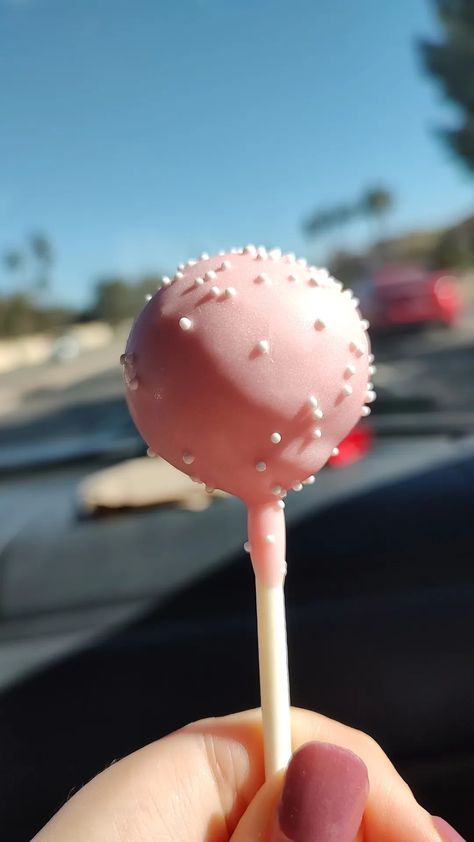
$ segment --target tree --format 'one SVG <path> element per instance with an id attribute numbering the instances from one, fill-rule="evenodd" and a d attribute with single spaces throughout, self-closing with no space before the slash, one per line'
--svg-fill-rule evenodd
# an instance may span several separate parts
<path id="1" fill-rule="evenodd" d="M 53 250 L 50 242 L 44 234 L 40 233 L 35 233 L 31 235 L 29 242 L 30 249 L 36 263 L 36 269 L 34 283 L 35 287 L 40 291 L 48 289 L 50 282 L 50 274 L 53 261 Z"/>
<path id="2" fill-rule="evenodd" d="M 6 269 L 12 277 L 22 274 L 23 287 L 29 287 L 39 292 L 47 290 L 50 284 L 51 269 L 54 261 L 54 253 L 50 240 L 42 233 L 33 233 L 28 239 L 26 249 L 10 248 L 3 255 L 3 261 Z"/>
<path id="3" fill-rule="evenodd" d="M 21 270 L 24 264 L 24 255 L 20 250 L 12 248 L 7 250 L 3 255 L 3 262 L 6 269 L 14 281 L 16 281 Z"/>
<path id="4" fill-rule="evenodd" d="M 150 274 L 140 278 L 134 283 L 119 277 L 104 278 L 97 283 L 95 290 L 95 298 L 90 315 L 94 318 L 116 324 L 123 320 L 136 316 L 143 306 L 146 295 L 155 293 L 160 285 L 160 274 Z"/>
<path id="5" fill-rule="evenodd" d="M 375 187 L 367 190 L 361 201 L 361 210 L 370 216 L 379 219 L 383 218 L 388 211 L 393 207 L 393 197 L 389 190 L 382 187 Z"/>
<path id="6" fill-rule="evenodd" d="M 433 0 L 443 33 L 441 39 L 436 42 L 421 40 L 419 47 L 425 68 L 437 81 L 442 88 L 445 96 L 456 104 L 460 113 L 458 124 L 452 127 L 442 129 L 440 133 L 450 147 L 461 159 L 470 170 L 474 172 L 474 3 L 470 0 Z"/>
<path id="7" fill-rule="evenodd" d="M 377 221 L 380 229 L 386 215 L 393 206 L 394 202 L 392 194 L 387 188 L 377 185 L 366 190 L 359 199 L 352 202 L 343 203 L 319 210 L 310 217 L 304 224 L 304 231 L 309 236 L 318 236 L 330 230 L 339 229 L 362 216 L 366 216 Z"/>
<path id="8" fill-rule="evenodd" d="M 388 213 L 392 208 L 394 203 L 393 196 L 389 190 L 381 186 L 377 186 L 368 189 L 361 198 L 359 205 L 360 213 L 364 215 L 375 222 L 377 231 L 378 238 L 381 239 L 384 234 L 384 229 L 386 217 Z"/>
<path id="9" fill-rule="evenodd" d="M 130 287 L 125 281 L 119 278 L 105 278 L 98 282 L 95 292 L 95 302 L 93 308 L 93 315 L 95 318 L 116 324 L 130 316 Z"/>
<path id="10" fill-rule="evenodd" d="M 316 211 L 304 224 L 305 233 L 309 236 L 317 236 L 333 229 L 340 228 L 352 221 L 355 213 L 355 207 L 349 204 L 341 204 Z"/>

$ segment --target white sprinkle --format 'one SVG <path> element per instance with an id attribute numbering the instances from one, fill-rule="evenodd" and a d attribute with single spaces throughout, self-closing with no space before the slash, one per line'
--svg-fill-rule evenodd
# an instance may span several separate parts
<path id="1" fill-rule="evenodd" d="M 243 249 L 244 254 L 249 254 L 253 256 L 255 255 L 257 250 L 255 246 L 251 244 L 250 244 L 246 246 L 245 245 L 244 250 Z"/>
<path id="2" fill-rule="evenodd" d="M 318 419 L 322 419 L 323 417 L 323 411 L 319 408 L 312 410 L 312 414 L 313 418 Z"/>
<path id="3" fill-rule="evenodd" d="M 208 494 L 212 494 L 215 490 L 214 488 L 210 486 L 206 486 L 205 489 L 205 490 Z"/>
<path id="4" fill-rule="evenodd" d="M 353 391 L 352 386 L 348 383 L 344 385 L 342 391 L 345 396 L 349 396 L 352 395 Z"/>
<path id="5" fill-rule="evenodd" d="M 196 264 L 197 262 L 197 260 L 193 259 L 189 259 L 187 262 L 187 266 L 191 266 L 190 267 Z"/>
<path id="6" fill-rule="evenodd" d="M 237 293 L 235 288 L 233 287 L 229 287 L 225 289 L 224 294 L 227 298 L 235 297 Z"/>
<path id="7" fill-rule="evenodd" d="M 190 478 L 194 483 L 199 484 L 203 484 L 201 480 L 198 477 L 194 476 L 190 476 Z"/>
<path id="8" fill-rule="evenodd" d="M 272 443 L 277 444 L 281 442 L 282 437 L 280 433 L 276 432 L 275 432 L 271 434 L 270 438 Z"/>
<path id="9" fill-rule="evenodd" d="M 270 544 L 274 544 L 275 542 L 275 536 L 272 534 L 267 534 L 265 537 L 265 539 L 266 543 Z"/>
<path id="10" fill-rule="evenodd" d="M 348 364 L 345 369 L 345 375 L 349 377 L 355 375 L 356 371 L 356 367 L 352 364 Z"/>
<path id="11" fill-rule="evenodd" d="M 272 281 L 268 274 L 264 273 L 260 273 L 255 279 L 255 282 L 260 284 L 271 285 Z"/>
<path id="12" fill-rule="evenodd" d="M 372 390 L 370 390 L 367 392 L 366 399 L 367 403 L 371 403 L 375 401 L 376 397 L 376 392 Z"/>
<path id="13" fill-rule="evenodd" d="M 267 467 L 266 463 L 264 461 L 260 461 L 258 462 L 257 462 L 255 467 L 258 472 L 262 472 L 266 471 Z"/>
<path id="14" fill-rule="evenodd" d="M 263 353 L 268 353 L 270 349 L 270 346 L 269 341 L 264 339 L 265 340 L 260 340 L 257 344 L 258 349 Z"/>
<path id="15" fill-rule="evenodd" d="M 224 256 L 226 252 L 224 251 L 226 250 L 222 250 L 218 252 L 218 256 Z"/>
<path id="16" fill-rule="evenodd" d="M 371 353 L 368 355 L 368 359 L 369 363 L 373 363 L 375 358 L 373 353 Z"/>
<path id="17" fill-rule="evenodd" d="M 331 278 L 330 280 L 332 281 L 333 285 L 333 286 L 337 291 L 341 291 L 343 287 L 343 285 L 341 282 L 334 280 L 336 279 Z"/>
<path id="18" fill-rule="evenodd" d="M 217 286 L 212 286 L 209 291 L 210 295 L 211 295 L 214 297 L 218 297 L 220 293 L 220 288 Z"/>
<path id="19" fill-rule="evenodd" d="M 326 326 L 325 322 L 321 319 L 319 318 L 315 321 L 314 325 L 317 330 L 323 330 Z"/>
<path id="20" fill-rule="evenodd" d="M 364 331 L 368 330 L 368 329 L 370 325 L 369 321 L 366 319 L 361 319 L 361 323 L 360 321 L 361 326 Z"/>
<path id="21" fill-rule="evenodd" d="M 184 277 L 184 276 L 183 272 L 179 271 L 178 270 L 175 274 L 175 279 L 180 279 Z"/>
<path id="22" fill-rule="evenodd" d="M 329 281 L 330 277 L 328 270 L 325 268 L 318 268 L 318 273 L 320 281 L 325 281 L 325 282 Z"/>
<path id="23" fill-rule="evenodd" d="M 293 491 L 298 492 L 302 490 L 303 486 L 301 482 L 296 482 L 292 487 Z"/>
<path id="24" fill-rule="evenodd" d="M 179 321 L 179 325 L 182 330 L 187 331 L 191 329 L 192 325 L 192 320 L 187 317 L 181 317 Z"/>
<path id="25" fill-rule="evenodd" d="M 283 500 L 278 500 L 280 501 L 277 501 L 276 505 L 278 509 L 285 509 L 285 504 Z"/>
<path id="26" fill-rule="evenodd" d="M 370 415 L 371 413 L 371 408 L 368 406 L 363 406 L 361 410 L 361 415 L 362 417 L 366 417 Z"/>
<path id="27" fill-rule="evenodd" d="M 303 485 L 310 485 L 314 484 L 315 480 L 315 476 L 313 475 L 311 475 L 304 480 L 303 481 Z"/>
<path id="28" fill-rule="evenodd" d="M 283 499 L 287 497 L 287 491 L 283 489 L 282 488 L 281 494 L 281 498 Z"/>
<path id="29" fill-rule="evenodd" d="M 287 574 L 287 563 L 285 559 L 281 564 L 281 572 L 284 578 Z"/>
<path id="30" fill-rule="evenodd" d="M 332 450 L 332 456 L 338 456 L 340 451 L 338 447 L 334 447 Z"/>
<path id="31" fill-rule="evenodd" d="M 266 248 L 262 246 L 261 246 L 257 248 L 256 253 L 256 259 L 260 259 L 261 260 L 266 259 L 268 255 L 267 254 Z"/>
<path id="32" fill-rule="evenodd" d="M 298 277 L 293 274 L 289 274 L 288 279 L 291 282 L 296 282 Z"/>
<path id="33" fill-rule="evenodd" d="M 194 282 L 195 286 L 200 286 L 204 284 L 204 279 L 201 277 L 197 277 Z"/>
<path id="34" fill-rule="evenodd" d="M 147 456 L 151 458 L 155 458 L 157 455 L 155 451 L 152 448 L 148 447 L 147 450 Z"/>
<path id="35" fill-rule="evenodd" d="M 171 279 L 167 276 L 163 276 L 161 280 L 161 285 L 164 286 L 169 286 L 171 283 Z"/>
<path id="36" fill-rule="evenodd" d="M 312 431 L 313 438 L 321 438 L 322 434 L 320 429 L 318 428 L 317 428 Z"/>
<path id="37" fill-rule="evenodd" d="M 272 488 L 272 494 L 276 496 L 280 496 L 281 495 L 283 490 L 281 486 L 279 485 L 277 485 Z"/>
<path id="38" fill-rule="evenodd" d="M 291 252 L 290 252 L 285 255 L 285 259 L 286 259 L 288 263 L 294 263 L 296 259 L 295 253 Z"/>
<path id="39" fill-rule="evenodd" d="M 152 294 L 149 294 L 145 295 L 145 299 L 147 303 L 148 302 L 151 300 L 152 296 Z"/>
<path id="40" fill-rule="evenodd" d="M 205 280 L 208 281 L 215 280 L 217 276 L 217 274 L 214 270 L 210 270 L 205 273 Z"/>
<path id="41" fill-rule="evenodd" d="M 368 371 L 370 375 L 374 375 L 376 373 L 377 369 L 375 365 L 370 365 L 368 369 Z"/>
<path id="42" fill-rule="evenodd" d="M 184 452 L 182 456 L 182 460 L 185 464 L 189 465 L 193 463 L 195 459 L 193 455 L 188 452 Z"/>
<path id="43" fill-rule="evenodd" d="M 209 254 L 206 252 L 202 252 L 200 256 L 200 259 L 203 260 L 208 260 L 209 258 Z"/>
<path id="44" fill-rule="evenodd" d="M 231 268 L 232 268 L 232 264 L 230 260 L 224 260 L 219 268 L 223 271 L 227 270 Z"/>
<path id="45" fill-rule="evenodd" d="M 308 397 L 308 403 L 310 407 L 315 408 L 318 406 L 318 402 L 316 398 L 312 395 Z"/>
<path id="46" fill-rule="evenodd" d="M 304 258 L 298 258 L 296 261 L 298 265 L 305 266 L 307 266 L 307 260 Z"/>
<path id="47" fill-rule="evenodd" d="M 309 271 L 311 276 L 315 276 L 318 272 L 318 270 L 316 266 L 312 265 L 308 267 L 308 271 Z"/>
<path id="48" fill-rule="evenodd" d="M 358 298 L 356 297 L 355 296 L 352 300 L 352 303 L 355 309 L 356 308 L 358 307 L 360 302 Z"/>
<path id="49" fill-rule="evenodd" d="M 250 553 L 251 549 L 249 541 L 246 541 L 243 546 L 244 550 L 246 553 Z"/>
<path id="50" fill-rule="evenodd" d="M 179 263 L 177 269 L 182 272 L 185 268 L 185 264 L 183 263 Z"/>
<path id="51" fill-rule="evenodd" d="M 277 248 L 275 248 L 270 250 L 268 254 L 269 254 L 270 259 L 274 261 L 278 261 L 281 257 L 282 253 L 281 249 Z"/>
<path id="52" fill-rule="evenodd" d="M 134 391 L 138 390 L 139 382 L 137 378 L 133 378 L 129 381 L 128 386 L 130 390 Z"/>
<path id="53" fill-rule="evenodd" d="M 353 297 L 353 293 L 352 289 L 345 289 L 342 294 L 347 298 L 350 299 Z"/>
<path id="54" fill-rule="evenodd" d="M 369 381 L 366 388 L 369 390 L 373 390 L 374 388 L 374 383 Z"/>

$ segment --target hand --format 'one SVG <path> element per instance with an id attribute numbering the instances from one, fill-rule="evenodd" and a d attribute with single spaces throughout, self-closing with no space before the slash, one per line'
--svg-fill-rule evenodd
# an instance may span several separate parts
<path id="1" fill-rule="evenodd" d="M 285 777 L 283 772 L 264 784 L 262 735 L 259 711 L 252 711 L 192 724 L 140 750 L 108 768 L 73 797 L 35 838 L 35 842 L 204 842 L 384 842 L 462 842 L 461 837 L 445 822 L 432 818 L 417 802 L 380 747 L 367 735 L 312 712 L 294 709 L 292 715 L 293 745 L 296 751 Z"/>

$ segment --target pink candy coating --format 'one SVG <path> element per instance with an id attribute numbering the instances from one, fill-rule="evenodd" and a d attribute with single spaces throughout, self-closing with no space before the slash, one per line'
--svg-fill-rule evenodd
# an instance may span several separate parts
<path id="1" fill-rule="evenodd" d="M 138 317 L 129 336 L 123 362 L 128 404 L 134 421 L 149 447 L 170 463 L 213 488 L 221 488 L 243 499 L 249 505 L 274 503 L 290 489 L 321 469 L 334 449 L 359 419 L 367 396 L 369 342 L 366 327 L 351 297 L 324 272 L 295 262 L 293 257 L 251 249 L 202 259 L 183 268 L 179 276 L 153 296 Z"/>

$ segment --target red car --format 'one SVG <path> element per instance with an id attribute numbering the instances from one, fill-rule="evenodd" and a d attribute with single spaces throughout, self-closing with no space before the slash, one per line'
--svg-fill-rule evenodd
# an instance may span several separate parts
<path id="1" fill-rule="evenodd" d="M 457 279 L 445 271 L 428 271 L 420 267 L 403 265 L 405 266 L 386 266 L 376 271 L 360 291 L 362 309 L 369 319 L 374 329 L 386 329 L 392 327 L 418 324 L 435 323 L 450 326 L 456 323 L 462 310 L 462 300 Z"/>

